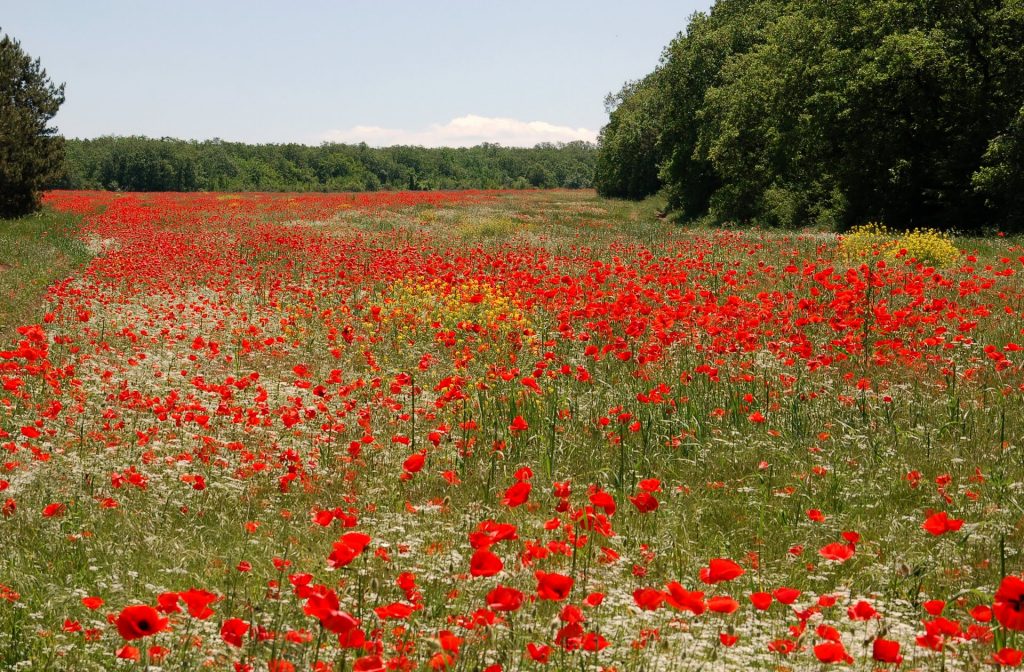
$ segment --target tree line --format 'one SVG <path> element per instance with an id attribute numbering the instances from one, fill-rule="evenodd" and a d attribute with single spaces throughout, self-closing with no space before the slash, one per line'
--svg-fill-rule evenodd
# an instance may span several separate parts
<path id="1" fill-rule="evenodd" d="M 47 188 L 124 190 L 129 191 L 351 191 L 492 188 L 592 188 L 597 146 L 587 142 L 543 143 L 531 148 L 504 147 L 493 143 L 467 148 L 427 148 L 416 146 L 369 147 L 365 144 L 324 144 L 316 147 L 298 144 L 248 144 L 218 140 L 190 141 L 169 138 L 157 139 L 133 136 L 65 140 L 64 167 L 48 180 Z"/>
<path id="2" fill-rule="evenodd" d="M 600 134 L 595 183 L 600 194 L 638 199 L 663 189 L 680 218 L 786 227 L 814 225 L 840 229 L 871 220 L 902 228 L 925 226 L 966 230 L 1024 230 L 1024 3 L 1019 0 L 717 0 L 708 13 L 693 14 L 686 28 L 665 48 L 660 64 L 645 78 L 629 83 L 606 100 L 610 120 Z"/>

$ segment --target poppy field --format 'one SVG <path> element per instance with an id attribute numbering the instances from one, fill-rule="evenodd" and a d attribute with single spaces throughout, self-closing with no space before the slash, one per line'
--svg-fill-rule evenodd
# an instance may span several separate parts
<path id="1" fill-rule="evenodd" d="M 935 268 L 902 250 L 845 255 L 835 234 L 685 229 L 659 219 L 651 203 L 623 203 L 576 191 L 467 191 L 348 194 L 138 194 L 51 192 L 46 206 L 82 217 L 79 234 L 94 256 L 47 290 L 35 317 L 0 342 L 0 668 L 15 670 L 503 670 L 981 670 L 1020 667 L 1024 648 L 1024 421 L 1024 251 L 1013 238 L 957 239 L 957 258 Z"/>

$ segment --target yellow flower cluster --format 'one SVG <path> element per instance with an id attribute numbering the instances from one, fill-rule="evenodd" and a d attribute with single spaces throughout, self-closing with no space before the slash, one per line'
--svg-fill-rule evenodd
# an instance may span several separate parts
<path id="1" fill-rule="evenodd" d="M 499 287 L 471 279 L 454 285 L 436 279 L 428 281 L 405 280 L 395 283 L 391 288 L 382 317 L 384 322 L 398 323 L 407 327 L 432 326 L 436 325 L 451 329 L 461 325 L 478 325 L 490 332 L 507 333 L 514 330 L 520 331 L 529 326 L 529 320 L 512 298 L 503 293 Z"/>
<path id="2" fill-rule="evenodd" d="M 928 228 L 917 228 L 901 234 L 878 223 L 869 223 L 852 229 L 842 237 L 838 246 L 838 256 L 847 260 L 861 260 L 867 257 L 881 257 L 891 260 L 914 260 L 927 266 L 939 267 L 951 265 L 959 259 L 961 252 L 948 234 Z"/>

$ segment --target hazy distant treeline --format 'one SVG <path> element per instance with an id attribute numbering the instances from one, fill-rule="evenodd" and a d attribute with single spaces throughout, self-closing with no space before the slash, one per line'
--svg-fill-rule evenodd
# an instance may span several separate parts
<path id="1" fill-rule="evenodd" d="M 67 140 L 64 172 L 50 184 L 49 188 L 126 190 L 131 191 L 351 191 L 486 188 L 583 188 L 592 187 L 597 146 L 583 142 L 541 144 L 528 149 L 485 144 L 469 148 L 429 148 L 410 146 L 375 148 L 362 144 L 325 144 L 317 147 L 297 144 L 248 144 L 215 140 L 193 141 L 130 137 Z"/>

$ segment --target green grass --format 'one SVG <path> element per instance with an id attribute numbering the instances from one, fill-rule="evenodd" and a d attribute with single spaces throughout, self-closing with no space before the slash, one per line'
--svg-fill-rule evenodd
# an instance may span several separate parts
<path id="1" fill-rule="evenodd" d="M 46 307 L 42 300 L 47 288 L 54 282 L 71 274 L 73 270 L 87 261 L 91 255 L 84 243 L 74 236 L 81 218 L 74 215 L 46 210 L 17 219 L 0 219 L 0 336 L 9 336 L 18 325 L 41 322 Z"/>

